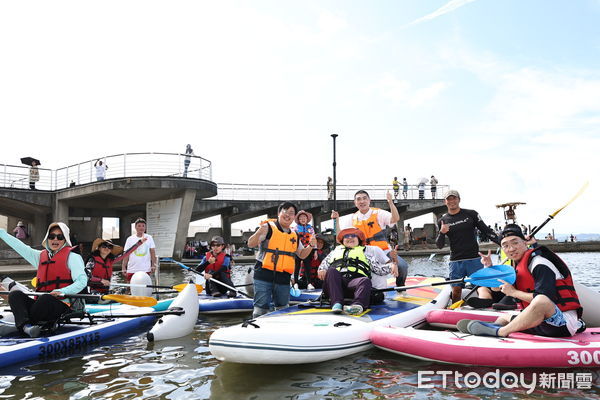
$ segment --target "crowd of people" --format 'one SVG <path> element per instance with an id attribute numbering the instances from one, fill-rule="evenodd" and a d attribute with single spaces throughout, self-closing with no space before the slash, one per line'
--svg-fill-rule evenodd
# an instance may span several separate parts
<path id="1" fill-rule="evenodd" d="M 386 197 L 389 211 L 371 206 L 371 198 L 365 190 L 358 190 L 353 197 L 357 212 L 342 216 L 337 210 L 331 210 L 331 217 L 335 222 L 335 245 L 328 243 L 324 236 L 315 231 L 310 212 L 298 209 L 294 203 L 284 202 L 279 205 L 276 218 L 264 220 L 248 240 L 248 246 L 258 250 L 254 267 L 254 318 L 289 305 L 291 287 L 306 289 L 322 288 L 324 298 L 329 300 L 332 312 L 361 316 L 370 306 L 383 300 L 381 289 L 388 288 L 388 278 L 394 277 L 396 286 L 404 286 L 408 265 L 397 253 L 400 247 L 397 236 L 392 244 L 385 232 L 393 230 L 400 219 L 392 194 L 388 191 Z M 486 225 L 476 210 L 462 208 L 460 193 L 450 189 L 443 196 L 447 211 L 437 222 L 437 247 L 441 249 L 448 243 L 450 248 L 449 276 L 451 280 L 463 279 L 492 264 L 490 253 L 484 254 L 479 251 L 477 232 L 498 245 L 515 268 L 517 277 L 514 285 L 504 281 L 498 288 L 479 287 L 473 290 L 477 295 L 466 302 L 473 307 L 489 307 L 510 308 L 521 302 L 524 311 L 512 320 L 501 317 L 493 324 L 472 320 L 461 321 L 458 329 L 475 335 L 506 336 L 513 332 L 522 331 L 548 336 L 570 336 L 586 328 L 580 319 L 582 311 L 568 266 L 554 253 L 527 235 L 531 230 L 524 225 L 508 224 L 503 227 Z M 98 237 L 92 244 L 92 253 L 85 263 L 73 241 L 68 226 L 60 221 L 49 225 L 40 251 L 22 242 L 30 235 L 21 220 L 10 235 L 0 228 L 0 238 L 37 269 L 37 291 L 47 293 L 33 299 L 22 292 L 11 292 L 8 299 L 18 331 L 33 337 L 38 336 L 42 329 L 68 313 L 82 309 L 82 302 L 75 295 L 84 291 L 95 293 L 109 293 L 115 263 L 122 260 L 121 271 L 128 282 L 135 272 L 154 274 L 157 264 L 156 247 L 152 236 L 146 233 L 147 223 L 142 217 L 133 222 L 135 230 L 122 247 Z M 207 293 L 216 297 L 224 296 L 235 297 L 236 293 L 231 277 L 232 257 L 227 251 L 228 245 L 222 237 L 214 236 L 202 252 L 196 271 L 205 276 Z M 452 283 L 452 303 L 461 301 L 463 283 Z M 412 229 L 409 223 L 402 232 L 404 249 L 410 246 Z"/>

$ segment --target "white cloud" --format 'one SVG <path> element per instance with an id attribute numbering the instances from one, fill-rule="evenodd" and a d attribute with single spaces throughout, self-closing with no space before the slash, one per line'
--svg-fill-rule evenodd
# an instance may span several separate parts
<path id="1" fill-rule="evenodd" d="M 426 21 L 432 20 L 438 17 L 449 13 L 455 11 L 455 10 L 476 0 L 451 0 L 443 6 L 433 12 L 429 14 L 419 18 L 412 22 L 406 25 L 405 27 L 413 26 Z"/>
<path id="2" fill-rule="evenodd" d="M 395 103 L 409 106 L 415 108 L 422 106 L 436 99 L 450 85 L 446 82 L 435 82 L 423 87 L 416 88 L 407 80 L 399 79 L 391 73 L 386 73 L 376 84 L 372 85 L 369 89 L 376 92 L 381 96 Z"/>

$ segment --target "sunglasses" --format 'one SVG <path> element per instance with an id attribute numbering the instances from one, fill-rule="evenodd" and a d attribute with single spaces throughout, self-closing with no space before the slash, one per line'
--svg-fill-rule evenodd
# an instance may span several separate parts
<path id="1" fill-rule="evenodd" d="M 111 245 L 107 243 L 104 243 L 99 246 L 102 248 L 113 249 L 113 245 Z"/>
<path id="2" fill-rule="evenodd" d="M 48 234 L 48 239 L 52 240 L 56 239 L 61 240 L 65 240 L 65 236 L 62 234 L 55 234 L 52 233 Z"/>
<path id="3" fill-rule="evenodd" d="M 354 238 L 358 238 L 358 235 L 354 234 L 347 234 L 343 236 L 344 239 L 348 238 L 349 239 Z"/>
<path id="4" fill-rule="evenodd" d="M 213 243 L 209 246 L 214 247 L 219 247 L 224 246 L 223 244 L 219 244 Z"/>

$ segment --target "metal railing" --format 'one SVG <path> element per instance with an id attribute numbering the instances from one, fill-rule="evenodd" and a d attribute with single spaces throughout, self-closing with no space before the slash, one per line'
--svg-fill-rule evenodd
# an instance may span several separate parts
<path id="1" fill-rule="evenodd" d="M 328 200 L 328 191 L 326 185 L 291 185 L 269 184 L 252 184 L 218 183 L 218 194 L 210 199 L 225 200 L 301 200 Z M 394 192 L 391 185 L 337 185 L 336 196 L 337 200 L 353 200 L 355 192 L 359 190 L 364 190 L 368 192 L 370 197 L 377 200 L 386 199 L 386 192 L 389 190 L 394 197 Z M 419 191 L 417 183 L 408 186 L 406 199 L 412 200 L 419 199 Z M 443 194 L 449 189 L 448 185 L 436 185 L 436 199 L 443 198 Z M 425 199 L 432 199 L 431 185 L 425 185 L 423 194 Z M 401 185 L 397 198 L 400 200 L 404 199 L 402 187 Z"/>
<path id="2" fill-rule="evenodd" d="M 66 188 L 70 186 L 90 183 L 98 181 L 95 164 L 99 159 L 108 167 L 105 174 L 105 179 L 129 177 L 155 176 L 164 177 L 183 177 L 194 179 L 212 180 L 212 166 L 210 161 L 200 157 L 174 153 L 128 153 L 101 157 L 54 170 L 46 169 L 38 167 L 39 175 L 39 181 L 35 182 L 35 189 L 42 190 L 54 190 Z M 0 186 L 10 188 L 30 189 L 30 166 L 0 164 Z M 190 161 L 186 172 L 186 160 Z"/>

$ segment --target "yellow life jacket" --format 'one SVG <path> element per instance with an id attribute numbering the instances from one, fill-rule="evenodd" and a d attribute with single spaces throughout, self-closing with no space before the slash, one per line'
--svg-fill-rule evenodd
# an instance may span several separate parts
<path id="1" fill-rule="evenodd" d="M 377 220 L 378 212 L 381 210 L 378 208 L 371 208 L 372 212 L 370 217 L 365 220 L 359 221 L 358 217 L 360 210 L 353 215 L 352 225 L 364 233 L 366 237 L 366 245 L 376 246 L 385 251 L 387 251 L 391 249 L 389 244 L 386 239 L 386 233 L 380 226 Z"/>
<path id="2" fill-rule="evenodd" d="M 262 263 L 262 267 L 277 272 L 286 272 L 293 275 L 295 268 L 295 255 L 298 248 L 298 236 L 296 232 L 291 232 L 287 233 L 280 230 L 275 223 L 275 220 L 267 220 L 268 223 L 272 230 L 272 234 L 265 248 L 263 245 L 262 250 L 266 253 Z"/>
<path id="3" fill-rule="evenodd" d="M 330 267 L 334 268 L 341 272 L 344 275 L 348 275 L 352 278 L 361 277 L 371 278 L 371 271 L 370 264 L 365 255 L 365 246 L 357 246 L 353 248 L 348 248 L 342 245 L 338 245 L 333 251 L 333 261 L 331 262 Z"/>

